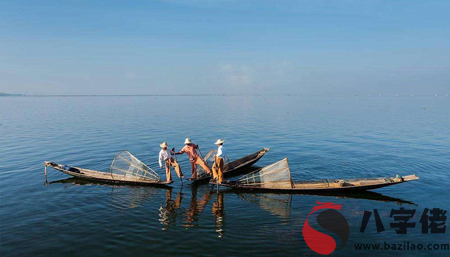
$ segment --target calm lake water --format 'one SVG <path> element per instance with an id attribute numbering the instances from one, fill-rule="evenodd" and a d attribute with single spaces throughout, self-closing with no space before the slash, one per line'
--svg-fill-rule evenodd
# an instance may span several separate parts
<path id="1" fill-rule="evenodd" d="M 351 96 L 347 97 L 301 96 L 144 96 L 140 97 L 0 97 L 0 188 L 1 256 L 175 256 L 184 255 L 207 256 L 319 256 L 306 245 L 302 235 L 302 228 L 306 218 L 317 201 L 343 204 L 340 212 L 350 224 L 350 238 L 342 250 L 336 250 L 331 256 L 366 255 L 449 256 L 450 251 L 355 251 L 354 243 L 450 243 L 450 230 L 443 234 L 422 234 L 420 218 L 424 209 L 440 208 L 450 210 L 450 96 Z M 105 185 L 75 180 L 53 169 L 48 169 L 48 184 L 45 183 L 43 161 L 50 161 L 106 171 L 117 152 L 125 148 L 151 167 L 156 167 L 159 143 L 165 141 L 179 150 L 187 136 L 199 144 L 203 153 L 213 148 L 217 138 L 225 138 L 229 159 L 235 159 L 265 147 L 272 148 L 256 165 L 265 166 L 288 156 L 293 179 L 308 180 L 327 178 L 358 178 L 418 174 L 420 180 L 377 190 L 373 193 L 335 196 L 245 193 L 222 189 L 218 193 L 208 185 L 196 187 L 176 181 L 172 189 Z M 417 210 L 411 221 L 416 222 L 416 228 L 409 228 L 406 235 L 398 235 L 391 226 L 390 210 L 402 208 Z M 364 233 L 359 232 L 364 211 L 377 209 L 386 231 L 377 233 L 373 215 Z M 310 217 L 311 226 L 332 236 L 340 247 L 340 238 L 322 228 Z M 185 155 L 178 158 L 185 173 L 190 174 L 189 164 Z"/>

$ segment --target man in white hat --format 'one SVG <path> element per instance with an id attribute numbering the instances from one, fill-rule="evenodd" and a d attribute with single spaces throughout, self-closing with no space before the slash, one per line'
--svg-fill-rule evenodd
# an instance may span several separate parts
<path id="1" fill-rule="evenodd" d="M 215 162 L 212 167 L 213 177 L 214 180 L 220 184 L 223 182 L 223 173 L 225 162 L 228 162 L 228 158 L 225 152 L 225 150 L 223 146 L 224 140 L 220 139 L 218 139 L 215 143 L 218 147 L 217 154 L 213 157 L 215 157 Z"/>
<path id="2" fill-rule="evenodd" d="M 197 174 L 196 169 L 197 171 L 197 165 L 200 165 L 208 174 L 212 174 L 210 169 L 206 163 L 198 154 L 196 150 L 197 148 L 198 150 L 198 145 L 193 144 L 190 139 L 191 138 L 186 138 L 185 143 L 184 141 L 185 146 L 182 148 L 180 152 L 176 153 L 177 154 L 181 154 L 186 153 L 188 156 L 190 160 L 192 171 L 192 175 L 191 179 L 197 179 Z"/>
<path id="3" fill-rule="evenodd" d="M 171 167 L 173 166 L 179 178 L 180 178 L 184 177 L 181 171 L 181 167 L 180 166 L 177 162 L 172 156 L 173 153 L 167 149 L 168 147 L 167 143 L 165 142 L 164 142 L 160 144 L 161 149 L 159 153 L 159 165 L 162 170 L 163 168 L 163 164 L 164 164 L 166 171 L 166 179 L 168 183 L 172 182 L 171 171 Z"/>

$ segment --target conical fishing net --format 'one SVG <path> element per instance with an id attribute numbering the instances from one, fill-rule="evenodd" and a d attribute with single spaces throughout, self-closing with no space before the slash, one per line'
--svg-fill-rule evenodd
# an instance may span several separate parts
<path id="1" fill-rule="evenodd" d="M 286 189 L 290 189 L 293 187 L 292 184 L 288 162 L 286 157 L 285 159 L 265 167 L 260 170 L 253 172 L 239 178 L 238 183 L 243 186 L 265 188 Z"/>
<path id="2" fill-rule="evenodd" d="M 135 181 L 144 180 L 149 181 L 147 180 L 158 182 L 160 179 L 159 175 L 153 170 L 134 156 L 128 151 L 122 151 L 117 154 L 111 165 L 110 171 L 113 178 L 119 180 L 131 180 Z"/>

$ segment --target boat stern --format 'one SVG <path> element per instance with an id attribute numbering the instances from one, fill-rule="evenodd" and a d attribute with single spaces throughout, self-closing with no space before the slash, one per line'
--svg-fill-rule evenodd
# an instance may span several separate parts
<path id="1" fill-rule="evenodd" d="M 406 182 L 416 180 L 417 180 L 420 178 L 415 174 L 413 175 L 402 176 L 403 181 Z"/>

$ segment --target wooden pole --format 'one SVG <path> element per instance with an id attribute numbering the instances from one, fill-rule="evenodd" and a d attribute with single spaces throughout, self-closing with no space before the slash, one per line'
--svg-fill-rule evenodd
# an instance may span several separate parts
<path id="1" fill-rule="evenodd" d="M 47 181 L 47 166 L 48 165 L 44 164 L 44 169 L 45 183 L 49 183 Z"/>

